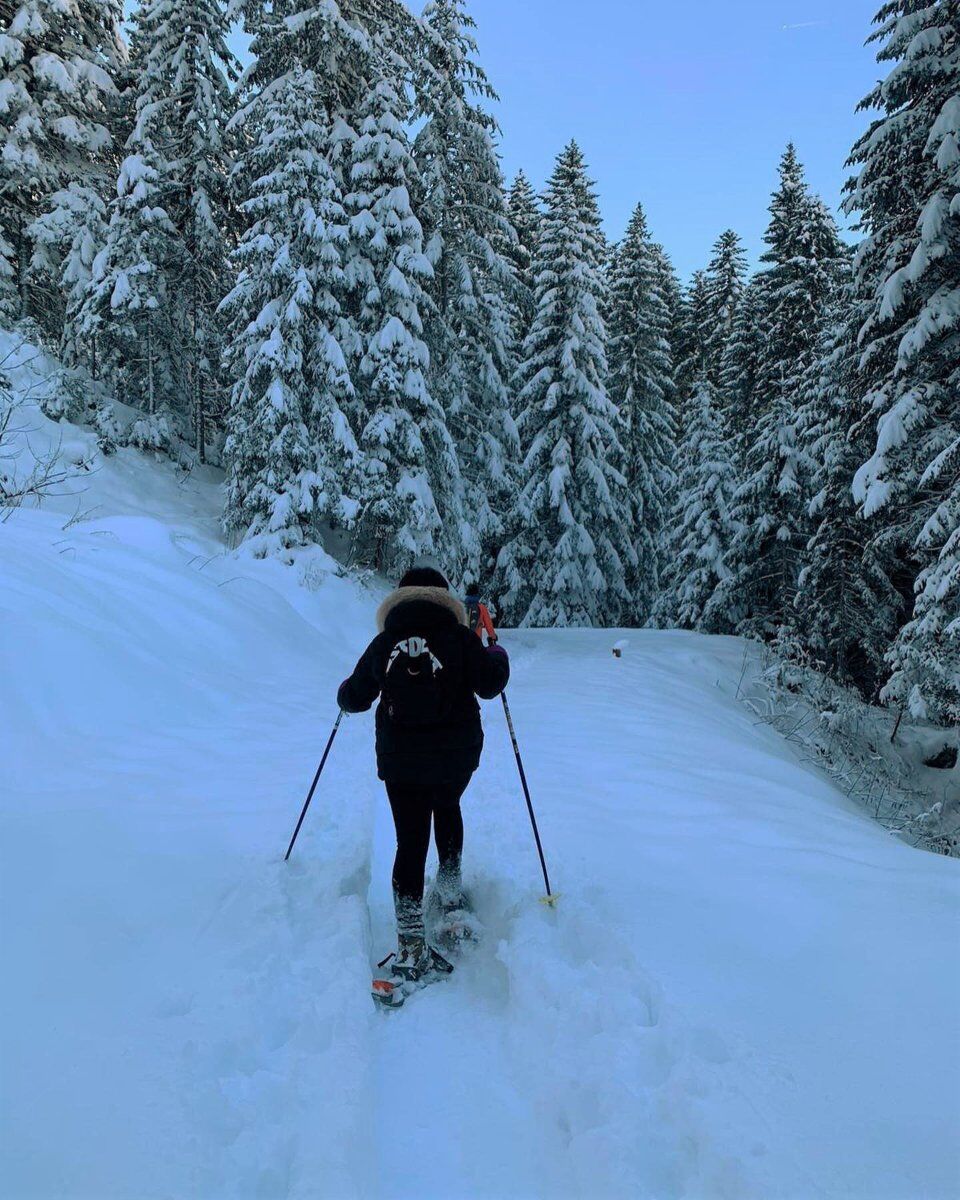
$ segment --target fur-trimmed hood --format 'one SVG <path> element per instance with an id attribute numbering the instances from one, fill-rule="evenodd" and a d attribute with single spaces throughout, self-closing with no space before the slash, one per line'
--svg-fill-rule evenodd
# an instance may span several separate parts
<path id="1" fill-rule="evenodd" d="M 465 606 L 445 588 L 429 586 L 410 586 L 396 589 L 385 598 L 378 608 L 376 618 L 378 631 L 383 633 L 388 616 L 398 605 L 410 602 L 424 602 L 433 604 L 450 612 L 461 625 L 468 626 L 468 620 Z"/>

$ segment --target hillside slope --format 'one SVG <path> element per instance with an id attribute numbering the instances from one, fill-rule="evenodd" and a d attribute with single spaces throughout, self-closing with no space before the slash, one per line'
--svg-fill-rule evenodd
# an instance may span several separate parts
<path id="1" fill-rule="evenodd" d="M 216 475 L 185 476 L 123 450 L 85 480 L 83 523 L 67 524 L 78 503 L 66 496 L 0 524 L 0 668 L 3 684 L 2 817 L 4 1171 L 7 1194 L 25 1198 L 329 1198 L 786 1197 L 955 1197 L 960 1162 L 956 1080 L 959 1067 L 958 862 L 912 850 L 874 826 L 735 700 L 743 643 L 679 633 L 629 632 L 623 658 L 611 656 L 612 631 L 505 633 L 515 672 L 510 694 L 560 904 L 554 912 L 539 905 L 538 867 L 499 705 L 486 707 L 487 754 L 466 800 L 468 877 L 486 933 L 452 980 L 415 996 L 401 1014 L 375 1012 L 367 996 L 372 963 L 390 948 L 390 818 L 373 769 L 371 717 L 346 721 L 292 862 L 281 857 L 334 714 L 334 690 L 370 637 L 375 599 L 317 552 L 290 569 L 226 553 L 218 538 Z"/>

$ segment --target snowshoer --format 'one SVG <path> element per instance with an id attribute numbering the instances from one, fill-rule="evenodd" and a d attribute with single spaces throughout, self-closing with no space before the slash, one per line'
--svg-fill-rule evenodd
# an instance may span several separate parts
<path id="1" fill-rule="evenodd" d="M 422 567 L 407 572 L 377 610 L 378 633 L 338 692 L 338 705 L 349 714 L 365 711 L 380 697 L 376 715 L 376 752 L 379 777 L 384 781 L 396 829 L 397 849 L 392 878 L 398 933 L 398 950 L 393 972 L 414 980 L 433 970 L 452 969 L 426 940 L 423 910 L 424 875 L 432 824 L 439 860 L 437 887 L 441 905 L 449 910 L 463 905 L 461 874 L 463 825 L 459 802 L 481 758 L 483 734 L 477 697 L 493 700 L 505 689 L 510 675 L 507 653 L 496 643 L 484 645 L 469 626 L 465 606 L 450 593 L 448 582 L 438 570 Z"/>

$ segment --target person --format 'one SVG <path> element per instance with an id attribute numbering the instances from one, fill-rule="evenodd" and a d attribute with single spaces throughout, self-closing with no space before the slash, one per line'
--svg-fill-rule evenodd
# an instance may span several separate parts
<path id="1" fill-rule="evenodd" d="M 437 889 L 442 908 L 449 913 L 464 905 L 461 875 L 463 828 L 460 801 L 479 763 L 484 741 L 478 699 L 493 699 L 503 691 L 509 680 L 509 658 L 497 642 L 483 643 L 469 626 L 465 606 L 452 594 L 442 572 L 422 566 L 408 571 L 376 611 L 378 632 L 338 691 L 338 706 L 348 713 L 366 712 L 379 697 L 376 715 L 376 752 L 378 776 L 384 782 L 396 829 L 397 847 L 392 878 L 399 946 L 393 971 L 414 980 L 431 969 L 453 969 L 426 940 L 423 911 L 424 875 L 432 825 L 439 861 Z"/>

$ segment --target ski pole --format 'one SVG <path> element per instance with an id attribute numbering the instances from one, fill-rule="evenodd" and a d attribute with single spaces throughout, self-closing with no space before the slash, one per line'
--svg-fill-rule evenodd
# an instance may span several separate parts
<path id="1" fill-rule="evenodd" d="M 343 717 L 344 712 L 341 708 L 334 724 L 315 775 L 304 804 L 284 858 L 285 863 L 289 859 L 312 799 Z"/>
<path id="2" fill-rule="evenodd" d="M 546 890 L 543 902 L 554 908 L 560 896 L 554 894 L 551 889 L 546 862 L 535 814 L 509 705 L 504 691 L 501 696 L 509 733 L 514 751 L 521 783 L 534 836 Z M 496 643 L 498 639 L 488 609 L 482 603 L 478 605 L 479 620 L 490 641 Z"/>
<path id="3" fill-rule="evenodd" d="M 530 793 L 523 765 L 510 709 L 505 692 L 502 692 L 501 697 L 511 740 L 517 763 L 519 773 L 538 853 L 546 890 L 543 902 L 553 908 L 556 904 L 559 896 L 552 893 L 543 849 Z"/>

